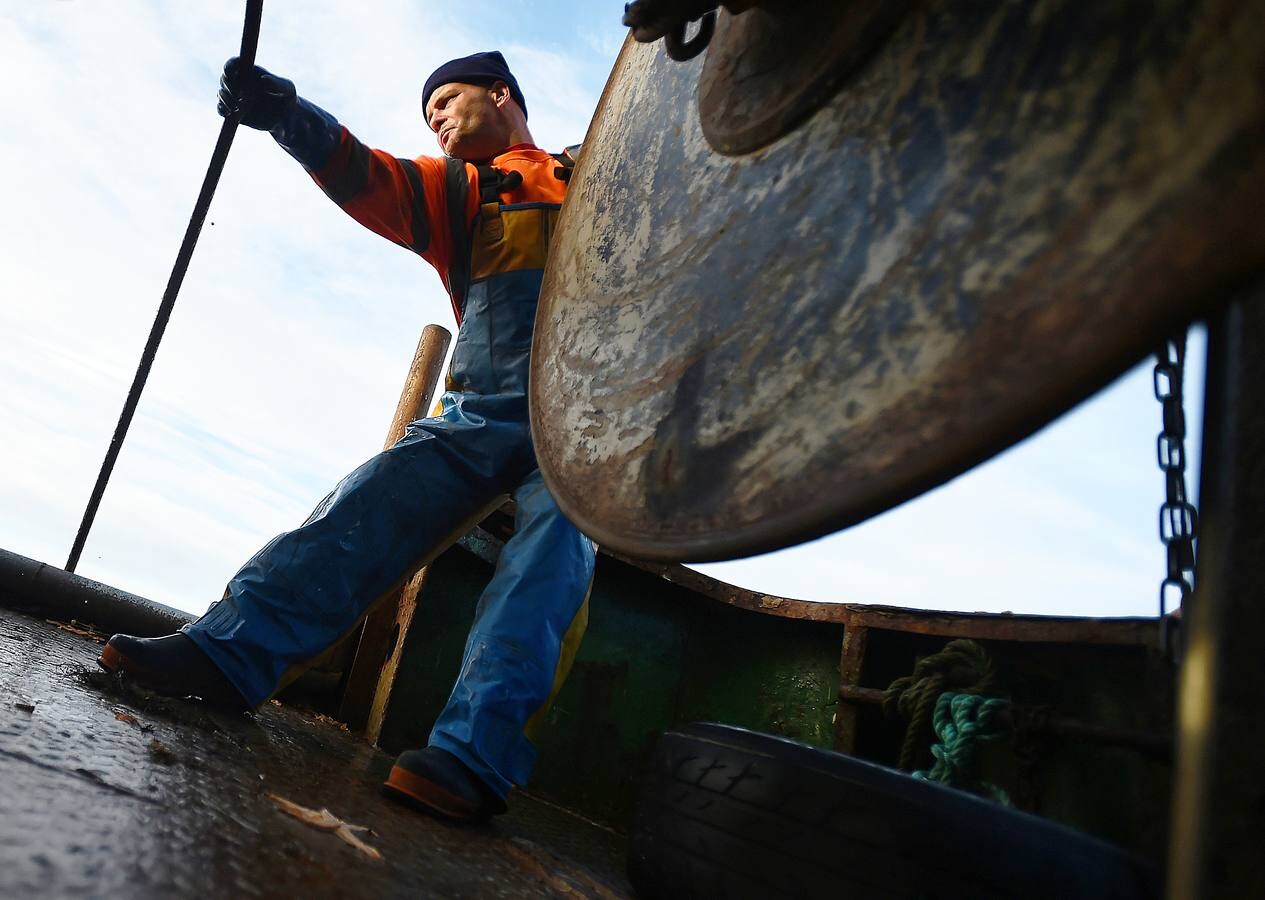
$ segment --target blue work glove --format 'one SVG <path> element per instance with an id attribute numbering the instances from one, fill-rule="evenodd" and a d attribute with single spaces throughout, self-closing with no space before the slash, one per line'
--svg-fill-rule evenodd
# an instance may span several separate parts
<path id="1" fill-rule="evenodd" d="M 252 128 L 269 132 L 280 145 L 310 171 L 318 170 L 331 158 L 341 139 L 341 127 L 333 116 L 297 95 L 293 82 L 274 75 L 256 65 L 243 71 L 236 56 L 226 62 L 220 84 L 217 108 L 220 115 L 226 117 L 241 110 L 240 123 Z"/>
<path id="2" fill-rule="evenodd" d="M 228 117 L 231 113 L 241 112 L 241 124 L 258 130 L 271 131 L 283 123 L 295 109 L 297 97 L 293 82 L 275 75 L 258 66 L 243 71 L 236 56 L 226 62 L 220 82 L 217 110 L 221 116 Z"/>

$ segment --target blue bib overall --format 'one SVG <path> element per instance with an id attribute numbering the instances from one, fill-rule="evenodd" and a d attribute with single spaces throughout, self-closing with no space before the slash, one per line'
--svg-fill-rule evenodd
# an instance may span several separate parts
<path id="1" fill-rule="evenodd" d="M 276 537 L 248 561 L 229 583 L 224 598 L 183 631 L 218 665 L 251 705 L 265 702 L 293 672 L 356 627 L 371 605 L 419 564 L 430 561 L 509 495 L 516 503 L 515 529 L 480 600 L 455 687 L 428 740 L 456 756 L 503 798 L 512 785 L 526 783 L 536 755 L 526 731 L 532 718 L 543 711 L 567 672 L 587 620 L 587 596 L 595 561 L 595 546 L 562 516 L 540 477 L 530 436 L 526 390 L 532 330 L 548 241 L 558 204 L 484 202 L 471 230 L 453 243 L 461 249 L 453 264 L 464 289 L 464 316 L 456 344 L 448 387 L 437 415 L 412 422 L 400 442 L 369 460 L 341 481 L 300 528 Z"/>

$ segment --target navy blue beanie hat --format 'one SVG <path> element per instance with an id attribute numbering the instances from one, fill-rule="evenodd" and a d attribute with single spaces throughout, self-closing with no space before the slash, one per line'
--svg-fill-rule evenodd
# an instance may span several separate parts
<path id="1" fill-rule="evenodd" d="M 526 118 L 527 110 L 523 95 L 502 54 L 498 51 L 487 51 L 448 61 L 435 70 L 426 80 L 423 91 L 423 109 L 427 105 L 433 92 L 442 85 L 455 82 L 489 86 L 500 80 L 508 86 L 511 96 L 523 111 Z"/>

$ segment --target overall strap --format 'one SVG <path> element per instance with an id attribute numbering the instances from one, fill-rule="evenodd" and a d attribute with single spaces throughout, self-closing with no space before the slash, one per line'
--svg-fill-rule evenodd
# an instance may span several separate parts
<path id="1" fill-rule="evenodd" d="M 491 244 L 500 241 L 504 235 L 504 227 L 500 215 L 500 195 L 504 192 L 513 190 L 522 184 L 523 178 L 520 172 L 512 171 L 504 172 L 490 165 L 485 164 L 476 166 L 478 175 L 480 199 L 479 225 L 482 239 Z"/>
<path id="2" fill-rule="evenodd" d="M 451 157 L 446 160 L 446 188 L 448 221 L 452 244 L 452 255 L 448 278 L 448 285 L 454 308 L 459 311 L 459 316 L 464 317 L 464 312 L 471 253 L 470 226 L 466 218 L 469 184 L 464 161 Z"/>
<path id="3" fill-rule="evenodd" d="M 569 182 L 581 150 L 581 144 L 575 144 L 565 148 L 563 152 L 550 155 L 560 164 L 553 171 L 554 176 L 563 182 Z"/>
<path id="4" fill-rule="evenodd" d="M 522 184 L 522 175 L 516 171 L 505 172 L 490 165 L 476 165 L 479 179 L 480 203 L 481 207 L 491 204 L 499 204 L 500 194 L 506 191 L 512 191 Z"/>
<path id="5" fill-rule="evenodd" d="M 453 244 L 452 261 L 448 276 L 449 291 L 455 307 L 463 316 L 468 285 L 474 228 L 465 220 L 469 194 L 469 182 L 464 161 L 451 157 L 446 160 L 446 184 L 448 220 Z M 500 198 L 502 193 L 514 190 L 522 184 L 524 178 L 519 171 L 503 171 L 488 164 L 477 165 L 479 196 L 479 212 L 474 226 L 480 230 L 479 239 L 490 244 L 499 241 L 504 237 Z M 575 145 L 558 154 L 551 154 L 558 164 L 553 173 L 559 180 L 568 181 L 578 156 L 580 145 Z"/>

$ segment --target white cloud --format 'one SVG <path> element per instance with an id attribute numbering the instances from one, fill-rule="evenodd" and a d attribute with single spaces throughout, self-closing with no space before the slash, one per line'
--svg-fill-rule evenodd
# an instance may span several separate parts
<path id="1" fill-rule="evenodd" d="M 925 496 L 847 530 L 799 547 L 744 560 L 695 566 L 708 574 L 768 593 L 814 600 L 872 603 L 948 610 L 1114 616 L 1155 614 L 1166 557 L 1157 535 L 1157 513 L 1163 498 L 1163 479 L 1153 454 L 1161 409 L 1152 394 L 1149 361 L 1024 444 Z M 1198 333 L 1191 344 L 1186 389 L 1192 463 L 1189 485 L 1194 492 L 1198 457 L 1197 437 L 1201 411 L 1203 337 Z"/>

